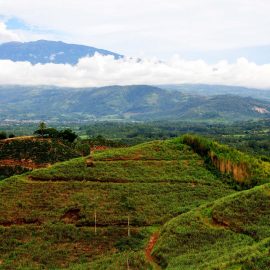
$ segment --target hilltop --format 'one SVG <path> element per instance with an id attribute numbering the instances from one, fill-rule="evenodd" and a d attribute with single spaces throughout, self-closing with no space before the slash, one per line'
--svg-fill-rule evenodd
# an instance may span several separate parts
<path id="1" fill-rule="evenodd" d="M 56 162 L 63 161 L 80 156 L 81 155 L 71 147 L 65 144 L 58 140 L 46 139 L 30 136 L 25 136 L 23 137 L 18 137 L 10 139 L 0 140 L 0 179 L 10 176 L 14 174 L 19 174 L 37 168 L 46 167 Z"/>
<path id="2" fill-rule="evenodd" d="M 182 253 L 175 246 L 175 253 L 171 253 L 170 246 L 177 245 L 178 237 L 175 233 L 182 232 L 178 220 L 201 211 L 199 207 L 206 204 L 209 209 L 214 205 L 226 206 L 220 198 L 236 198 L 245 195 L 247 191 L 236 191 L 235 185 L 241 190 L 241 185 L 233 174 L 226 174 L 205 161 L 206 156 L 196 153 L 184 137 L 171 140 L 150 142 L 130 147 L 104 150 L 93 153 L 91 157 L 78 158 L 56 164 L 48 168 L 37 169 L 31 172 L 4 180 L 0 184 L 1 195 L 0 202 L 0 229 L 3 236 L 0 241 L 0 269 L 74 269 L 126 269 L 128 264 L 131 269 L 167 269 L 174 257 Z M 260 203 L 251 199 L 241 207 L 250 215 Z M 224 154 L 234 150 L 215 144 L 216 150 L 223 149 L 221 157 L 230 157 Z M 269 219 L 267 210 L 261 212 L 262 221 Z M 166 223 L 170 224 L 177 220 L 176 231 L 172 230 Z M 261 238 L 266 237 L 268 233 L 260 230 L 256 235 Z M 266 165 L 265 177 L 269 180 L 269 172 Z M 234 239 L 228 232 L 228 243 Z M 242 243 L 253 243 L 251 239 Z M 257 179 L 259 184 L 266 180 Z M 222 224 L 222 216 L 217 216 Z M 196 221 L 190 220 L 196 227 Z M 158 234 L 161 229 L 161 235 L 158 240 Z M 217 213 L 225 213 L 222 209 Z M 263 190 L 262 186 L 256 190 Z M 226 220 L 233 217 L 229 215 Z M 199 247 L 194 240 L 194 245 Z"/>
<path id="3" fill-rule="evenodd" d="M 39 64 L 37 63 L 45 64 L 47 63 L 64 64 L 76 65 L 80 58 L 94 56 L 95 53 L 98 53 L 102 55 L 111 55 L 117 59 L 123 57 L 122 55 L 105 50 L 93 47 L 81 45 L 73 44 L 69 44 L 59 41 L 37 40 L 39 41 L 23 42 L 11 42 L 0 44 L 0 59 L 4 60 L 21 61 L 27 61 L 33 64 Z"/>

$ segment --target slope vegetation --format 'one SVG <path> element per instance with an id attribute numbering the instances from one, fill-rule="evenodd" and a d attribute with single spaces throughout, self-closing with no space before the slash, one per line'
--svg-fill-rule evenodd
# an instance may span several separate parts
<path id="1" fill-rule="evenodd" d="M 154 255 L 159 263 L 165 269 L 214 269 L 269 269 L 270 265 L 270 210 L 269 206 L 270 202 L 270 184 L 265 184 L 247 191 L 243 191 L 221 199 L 191 211 L 173 219 L 165 225 L 163 229 L 154 251 Z"/>
<path id="2" fill-rule="evenodd" d="M 224 183 L 213 173 L 207 169 L 202 158 L 192 150 L 189 146 L 182 144 L 180 139 L 168 141 L 156 141 L 128 148 L 112 149 L 94 153 L 90 167 L 87 158 L 79 158 L 55 164 L 49 168 L 35 170 L 29 173 L 4 180 L 0 184 L 0 230 L 2 236 L 0 240 L 0 269 L 120 269 L 153 269 L 158 266 L 149 258 L 155 242 L 151 236 L 158 231 L 161 226 L 172 218 L 185 213 L 205 203 L 211 202 L 223 196 L 235 193 L 228 184 Z"/>
<path id="3" fill-rule="evenodd" d="M 236 149 L 211 141 L 199 136 L 189 135 L 185 135 L 182 142 L 188 145 L 197 153 L 205 159 L 205 161 L 214 166 L 220 173 L 229 175 L 239 184 L 243 186 L 249 187 L 264 183 L 269 182 L 270 176 L 270 166 L 269 162 L 265 162 L 236 150 Z"/>

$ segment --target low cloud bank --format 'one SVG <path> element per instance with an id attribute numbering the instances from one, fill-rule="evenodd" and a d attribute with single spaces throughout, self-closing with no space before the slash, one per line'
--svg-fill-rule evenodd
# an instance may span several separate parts
<path id="1" fill-rule="evenodd" d="M 264 65 L 258 65 L 243 58 L 238 59 L 235 63 L 231 64 L 226 61 L 222 61 L 213 65 L 208 64 L 202 60 L 194 61 L 187 61 L 182 59 L 177 56 L 166 62 L 161 62 L 154 59 L 149 60 L 145 59 L 142 60 L 127 58 L 116 60 L 111 56 L 104 56 L 97 54 L 92 57 L 86 57 L 79 60 L 78 64 L 74 66 L 67 64 L 41 64 L 33 65 L 28 62 L 13 62 L 9 60 L 0 60 L 0 84 L 40 85 L 50 85 L 72 87 L 86 87 L 116 85 L 145 84 L 170 84 L 193 83 L 218 84 L 270 89 L 270 64 Z"/>

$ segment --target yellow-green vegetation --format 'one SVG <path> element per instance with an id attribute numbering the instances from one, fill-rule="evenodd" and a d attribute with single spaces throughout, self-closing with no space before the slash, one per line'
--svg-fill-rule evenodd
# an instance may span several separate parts
<path id="1" fill-rule="evenodd" d="M 194 153 L 191 148 L 182 144 L 179 139 L 170 141 L 156 141 L 128 148 L 114 149 L 93 153 L 94 167 L 87 167 L 85 158 L 79 158 L 57 164 L 45 169 L 40 169 L 2 181 L 0 185 L 0 227 L 2 236 L 0 240 L 0 269 L 120 269 L 127 269 L 128 262 L 130 269 L 151 269 L 151 264 L 145 258 L 144 249 L 152 233 L 160 228 L 165 222 L 202 204 L 235 192 L 228 184 L 224 183 L 215 175 L 206 168 L 203 161 L 198 154 Z M 128 236 L 128 216 L 130 223 L 130 236 Z M 95 235 L 95 212 L 97 231 Z"/>
<path id="2" fill-rule="evenodd" d="M 216 142 L 208 140 L 202 137 L 194 135 L 184 135 L 183 138 L 183 142 L 193 148 L 192 149 L 203 157 L 207 161 L 213 165 L 222 173 L 231 175 L 236 182 L 244 186 L 248 186 L 249 187 L 268 182 L 270 177 L 270 163 L 262 161 L 251 156 L 243 153 L 237 150 L 225 145 L 220 144 Z"/>
<path id="3" fill-rule="evenodd" d="M 223 177 L 205 163 L 203 158 L 189 146 L 183 143 L 183 137 L 171 140 L 150 142 L 127 148 L 110 149 L 91 153 L 91 167 L 87 161 L 89 157 L 73 159 L 7 179 L 0 183 L 0 265 L 0 269 L 21 269 L 63 269 L 74 270 L 91 269 L 95 270 L 110 269 L 124 270 L 129 269 L 201 269 L 208 264 L 218 269 L 220 262 L 226 263 L 232 252 L 240 249 L 241 259 L 248 255 L 252 249 L 263 265 L 269 230 L 264 228 L 270 224 L 267 210 L 269 190 L 268 186 L 262 186 L 256 189 L 260 193 L 263 187 L 265 192 L 256 196 L 250 191 L 238 192 L 233 189 L 229 181 L 223 181 Z M 154 258 L 151 257 L 152 248 L 148 248 L 149 239 L 161 229 L 161 236 L 154 248 Z M 257 222 L 257 216 L 262 220 Z"/>
<path id="4" fill-rule="evenodd" d="M 214 202 L 193 210 L 171 220 L 163 227 L 161 235 L 154 250 L 154 254 L 157 260 L 164 269 L 194 269 L 198 270 L 217 269 L 237 269 L 241 270 L 252 269 L 269 269 L 270 265 L 270 184 L 265 184 L 247 191 L 243 191 L 223 198 Z"/>

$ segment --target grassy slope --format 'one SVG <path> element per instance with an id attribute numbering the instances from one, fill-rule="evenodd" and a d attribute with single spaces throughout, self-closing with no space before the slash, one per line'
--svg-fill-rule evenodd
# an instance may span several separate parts
<path id="1" fill-rule="evenodd" d="M 223 198 L 214 202 L 193 210 L 169 221 L 164 227 L 162 231 L 161 236 L 154 250 L 154 254 L 164 268 L 169 269 L 240 269 L 269 269 L 270 265 L 270 207 L 270 185 L 266 184 L 247 191 L 243 191 Z"/>
<path id="2" fill-rule="evenodd" d="M 0 269 L 39 269 L 43 267 L 47 269 L 127 269 L 127 256 L 131 269 L 152 269 L 145 259 L 143 250 L 151 234 L 167 221 L 180 214 L 185 213 L 204 203 L 235 193 L 229 186 L 221 182 L 217 177 L 207 170 L 201 158 L 188 147 L 180 144 L 178 140 L 172 141 L 157 141 L 129 148 L 108 150 L 94 153 L 95 167 L 86 168 L 84 157 L 56 164 L 50 168 L 36 170 L 30 173 L 8 179 L 0 183 L 0 228 L 2 236 L 0 240 Z M 98 234 L 94 234 L 94 213 L 96 209 L 97 214 Z M 131 229 L 131 237 L 127 237 L 127 219 L 130 215 Z"/>
<path id="3" fill-rule="evenodd" d="M 204 158 L 206 162 L 210 163 L 215 167 L 223 174 L 227 174 L 231 175 L 235 182 L 243 186 L 248 187 L 252 187 L 258 184 L 261 184 L 269 182 L 270 176 L 270 163 L 262 161 L 250 155 L 241 152 L 237 150 L 226 145 L 220 144 L 196 135 L 183 135 L 183 142 L 191 147 L 196 152 Z"/>

